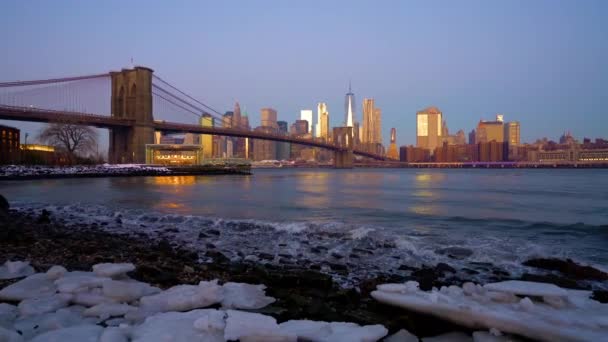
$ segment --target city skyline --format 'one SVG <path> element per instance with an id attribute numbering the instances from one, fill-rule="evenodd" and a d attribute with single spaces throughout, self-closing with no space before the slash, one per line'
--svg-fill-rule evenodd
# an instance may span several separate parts
<path id="1" fill-rule="evenodd" d="M 608 68 L 602 62 L 608 54 L 606 44 L 595 44 L 608 38 L 602 19 L 608 12 L 608 5 L 602 1 L 555 5 L 550 1 L 494 4 L 472 1 L 455 4 L 439 1 L 432 4 L 390 2 L 377 4 L 355 3 L 347 9 L 352 18 L 363 18 L 371 12 L 376 26 L 345 25 L 345 19 L 334 15 L 341 10 L 339 4 L 314 3 L 290 7 L 276 2 L 263 2 L 269 6 L 245 4 L 237 7 L 222 4 L 194 3 L 181 7 L 117 3 L 87 4 L 58 2 L 29 4 L 8 1 L 0 4 L 1 12 L 7 16 L 1 23 L 6 49 L 0 72 L 6 81 L 66 76 L 119 69 L 134 64 L 149 66 L 223 112 L 239 101 L 251 115 L 252 127 L 259 123 L 259 109 L 270 106 L 276 109 L 281 119 L 292 123 L 301 108 L 313 108 L 319 100 L 328 104 L 330 127 L 341 126 L 343 119 L 344 94 L 350 79 L 358 98 L 373 97 L 383 110 L 382 135 L 387 146 L 390 127 L 398 129 L 398 146 L 415 144 L 415 123 L 410 118 L 420 107 L 437 106 L 445 112 L 453 129 L 469 132 L 479 120 L 500 113 L 522 124 L 521 142 L 531 142 L 544 136 L 556 140 L 565 129 L 580 139 L 601 137 L 608 124 L 602 108 L 606 108 L 603 86 L 608 78 Z M 326 29 L 300 28 L 295 22 L 319 14 L 330 21 Z M 181 20 L 161 31 L 153 25 L 166 15 L 179 16 Z M 21 128 L 33 138 L 41 125 L 3 122 Z M 294 52 L 317 51 L 320 46 L 325 53 L 323 57 L 312 54 L 305 59 L 295 57 Z M 364 40 L 369 47 L 356 54 L 345 48 Z M 118 32 L 116 27 L 127 27 L 138 26 L 133 38 Z M 251 43 L 255 37 L 264 37 L 268 49 L 260 49 Z M 99 30 L 92 28 L 105 22 L 111 16 L 117 25 Z M 193 14 L 212 11 L 217 14 L 202 22 Z M 439 24 L 431 28 L 423 24 L 428 17 L 440 18 Z M 143 14 L 135 20 L 126 13 L 135 8 Z M 80 58 L 82 50 L 99 58 Z M 239 21 L 239 25 L 224 25 L 228 18 Z M 191 46 L 190 41 L 201 41 L 200 46 Z M 543 17 L 543 26 L 536 25 L 539 17 Z M 268 20 L 261 22 L 255 19 L 262 15 Z M 277 25 L 283 28 L 280 33 L 274 30 Z M 363 114 L 358 109 L 356 122 Z M 23 26 L 23 21 L 37 24 Z"/>

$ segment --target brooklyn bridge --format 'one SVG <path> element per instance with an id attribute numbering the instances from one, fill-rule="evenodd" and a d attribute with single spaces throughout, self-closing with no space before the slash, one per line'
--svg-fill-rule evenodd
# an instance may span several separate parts
<path id="1" fill-rule="evenodd" d="M 110 163 L 145 163 L 145 145 L 154 143 L 155 131 L 168 134 L 187 133 L 247 138 L 291 143 L 330 150 L 334 153 L 334 166 L 338 168 L 352 168 L 354 155 L 358 155 L 377 160 L 388 160 L 384 156 L 371 153 L 353 148 L 352 127 L 334 127 L 332 142 L 300 138 L 277 134 L 252 131 L 239 127 L 221 127 L 221 113 L 154 74 L 152 69 L 144 67 L 134 67 L 115 72 L 53 79 L 7 82 L 0 83 L 0 119 L 52 123 L 67 123 L 92 126 L 107 129 L 109 133 L 109 143 L 108 158 Z M 204 114 L 214 117 L 215 125 L 205 126 L 177 121 L 185 114 L 200 117 Z"/>

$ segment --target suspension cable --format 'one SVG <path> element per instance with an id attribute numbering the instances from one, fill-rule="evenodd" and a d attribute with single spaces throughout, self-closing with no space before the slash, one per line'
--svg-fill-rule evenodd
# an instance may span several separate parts
<path id="1" fill-rule="evenodd" d="M 60 78 L 40 80 L 22 81 L 0 82 L 0 87 L 28 86 L 35 85 L 47 84 L 52 83 L 61 83 L 82 80 L 97 78 L 107 77 L 111 74 L 106 73 L 104 74 L 99 74 L 80 76 L 74 77 Z"/>

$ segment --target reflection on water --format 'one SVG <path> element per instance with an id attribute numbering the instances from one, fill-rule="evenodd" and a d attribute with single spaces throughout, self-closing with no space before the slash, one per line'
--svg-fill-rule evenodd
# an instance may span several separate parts
<path id="1" fill-rule="evenodd" d="M 407 212 L 408 212 L 420 215 L 435 215 L 439 214 L 439 207 L 435 204 L 441 200 L 441 196 L 439 191 L 433 191 L 440 184 L 444 181 L 446 177 L 444 173 L 423 172 L 421 173 L 417 173 L 414 178 L 414 188 L 417 189 L 413 191 L 412 196 L 420 198 L 422 202 L 415 202 L 407 208 Z"/>
<path id="2" fill-rule="evenodd" d="M 329 184 L 330 178 L 328 172 L 316 172 L 296 177 L 296 190 L 302 194 L 296 197 L 296 205 L 314 208 L 329 206 L 330 202 L 329 193 Z"/>
<path id="3" fill-rule="evenodd" d="M 196 176 L 160 176 L 154 177 L 152 179 L 153 184 L 158 185 L 193 185 L 197 182 Z M 205 181 L 204 177 L 201 177 L 198 181 L 200 183 L 204 183 Z"/>

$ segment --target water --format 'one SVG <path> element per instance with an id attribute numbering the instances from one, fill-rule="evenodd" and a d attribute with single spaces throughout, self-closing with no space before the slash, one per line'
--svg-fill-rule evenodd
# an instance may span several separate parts
<path id="1" fill-rule="evenodd" d="M 230 257 L 256 259 L 256 253 L 269 253 L 276 256 L 274 261 L 291 256 L 291 260 L 303 259 L 321 263 L 328 260 L 349 264 L 354 270 L 352 277 L 362 277 L 378 271 L 395 271 L 401 264 L 420 265 L 447 262 L 455 266 L 474 268 L 475 262 L 492 263 L 515 273 L 524 272 L 520 263 L 530 257 L 543 256 L 566 257 L 603 267 L 608 266 L 608 178 L 605 170 L 509 170 L 374 169 L 333 170 L 256 169 L 253 176 L 187 176 L 43 180 L 0 183 L 0 191 L 20 208 L 48 207 L 64 217 L 72 216 L 71 221 L 106 222 L 105 229 L 123 232 L 143 231 L 151 236 L 168 238 L 187 246 L 204 250 L 205 242 L 211 241 Z M 473 254 L 456 260 L 441 250 L 448 247 L 462 247 L 470 250 Z M 199 238 L 198 233 L 209 229 L 220 230 L 221 237 Z M 123 222 L 116 223 L 116 216 Z"/>

